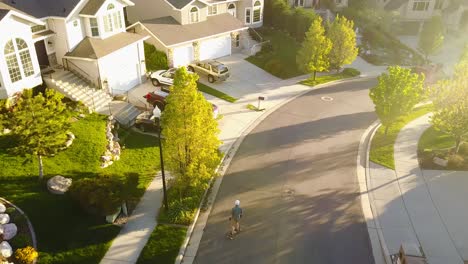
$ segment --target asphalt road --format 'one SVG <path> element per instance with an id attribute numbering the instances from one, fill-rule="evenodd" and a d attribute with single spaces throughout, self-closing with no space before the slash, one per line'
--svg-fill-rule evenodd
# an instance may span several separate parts
<path id="1" fill-rule="evenodd" d="M 356 263 L 361 264 L 374 263 L 368 234 L 361 207 L 356 172 L 356 157 L 360 138 L 365 129 L 376 119 L 371 101 L 368 96 L 368 89 L 376 84 L 375 79 L 354 81 L 312 91 L 287 104 L 273 113 L 250 133 L 240 147 L 225 175 L 204 233 L 196 259 L 196 264 L 225 263 L 257 264 L 302 263 L 322 264 L 333 263 Z M 241 223 L 242 231 L 233 241 L 229 240 L 224 236 L 229 229 L 228 218 L 235 199 L 239 199 L 244 210 L 244 216 Z M 321 100 L 325 96 L 333 97 L 332 101 Z"/>

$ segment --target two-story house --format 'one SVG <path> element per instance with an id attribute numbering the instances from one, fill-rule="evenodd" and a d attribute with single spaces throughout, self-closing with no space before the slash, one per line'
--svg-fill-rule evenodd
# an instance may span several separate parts
<path id="1" fill-rule="evenodd" d="M 24 88 L 31 88 L 42 83 L 39 69 L 45 69 L 60 65 L 65 69 L 80 77 L 86 79 L 92 88 L 101 88 L 108 92 L 117 93 L 128 90 L 141 83 L 145 75 L 144 54 L 143 40 L 147 37 L 126 32 L 124 16 L 124 8 L 135 4 L 128 0 L 0 0 L 0 91 L 4 90 L 0 98 L 5 98 Z"/>
<path id="2" fill-rule="evenodd" d="M 135 0 L 135 6 L 126 8 L 128 20 L 134 24 L 127 30 L 151 37 L 147 41 L 154 45 L 160 50 L 166 52 L 170 66 L 177 66 L 186 65 L 191 62 L 208 59 L 213 59 L 229 55 L 236 51 L 248 48 L 250 42 L 247 31 L 249 27 L 253 28 L 263 26 L 263 16 L 264 0 Z"/>
<path id="3" fill-rule="evenodd" d="M 320 8 L 321 1 L 319 0 L 288 0 L 288 3 L 293 6 L 295 7 L 312 8 L 316 9 Z M 339 8 L 343 8 L 348 6 L 348 0 L 327 0 L 329 1 L 333 1 L 334 5 L 339 9 Z M 321 0 L 323 1 L 325 0 Z"/>

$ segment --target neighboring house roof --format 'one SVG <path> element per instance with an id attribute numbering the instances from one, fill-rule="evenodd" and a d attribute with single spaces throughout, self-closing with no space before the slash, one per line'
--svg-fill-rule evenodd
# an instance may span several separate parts
<path id="1" fill-rule="evenodd" d="M 136 42 L 148 38 L 145 36 L 141 36 L 141 35 L 124 32 L 115 35 L 111 37 L 105 39 L 91 38 L 87 37 L 80 42 L 72 51 L 65 54 L 66 57 L 72 57 L 92 59 L 99 59 L 118 50 Z"/>
<path id="2" fill-rule="evenodd" d="M 95 16 L 96 14 L 99 10 L 106 0 L 89 0 L 83 8 L 80 13 L 80 15 L 86 15 Z M 124 1 L 127 5 L 132 6 L 134 5 L 134 3 L 128 0 L 122 0 L 123 3 Z"/>
<path id="3" fill-rule="evenodd" d="M 181 9 L 189 4 L 195 0 L 167 0 L 167 2 L 168 2 L 173 6 L 178 9 Z"/>
<path id="4" fill-rule="evenodd" d="M 156 37 L 160 41 L 167 47 L 177 44 L 194 41 L 200 39 L 212 36 L 239 30 L 246 28 L 241 21 L 227 13 L 208 17 L 206 21 L 190 24 L 182 25 L 173 18 L 171 17 L 165 17 L 139 22 Z"/>
<path id="5" fill-rule="evenodd" d="M 0 0 L 6 3 L 11 6 L 16 8 L 28 14 L 37 18 L 41 18 L 51 16 L 63 17 L 67 17 L 73 9 L 81 0 Z"/>
<path id="6" fill-rule="evenodd" d="M 408 2 L 408 0 L 392 0 L 384 6 L 384 10 L 391 11 L 391 10 L 395 10 L 399 8 L 404 4 Z"/>
<path id="7" fill-rule="evenodd" d="M 41 21 L 11 6 L 5 3 L 0 0 L 0 21 L 5 17 L 11 12 L 17 16 L 21 18 L 31 22 L 39 25 L 43 25 L 44 23 Z"/>

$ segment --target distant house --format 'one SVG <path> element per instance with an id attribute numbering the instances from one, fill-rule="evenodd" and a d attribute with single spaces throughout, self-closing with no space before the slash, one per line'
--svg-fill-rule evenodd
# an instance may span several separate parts
<path id="1" fill-rule="evenodd" d="M 170 66 L 182 66 L 194 61 L 219 58 L 252 46 L 253 42 L 247 31 L 248 27 L 255 28 L 263 25 L 263 12 L 264 4 L 263 0 L 240 0 L 236 1 L 228 0 L 134 0 L 135 6 L 126 8 L 128 20 L 133 23 L 127 30 L 132 32 L 151 37 L 147 41 L 166 53 Z"/>
<path id="2" fill-rule="evenodd" d="M 319 9 L 323 3 L 324 0 L 289 0 L 288 1 L 291 6 L 297 7 L 310 8 Z M 333 4 L 338 8 L 343 8 L 348 6 L 348 0 L 330 0 L 328 1 L 333 1 Z"/>
<path id="3" fill-rule="evenodd" d="M 61 64 L 68 73 L 67 77 L 71 79 L 73 75 L 86 80 L 90 87 L 77 87 L 78 89 L 91 88 L 102 88 L 106 91 L 126 91 L 141 83 L 145 73 L 143 45 L 144 36 L 126 32 L 123 8 L 135 5 L 132 1 L 124 0 L 0 0 L 0 98 L 5 98 L 24 88 L 31 88 L 42 83 L 41 71 Z"/>

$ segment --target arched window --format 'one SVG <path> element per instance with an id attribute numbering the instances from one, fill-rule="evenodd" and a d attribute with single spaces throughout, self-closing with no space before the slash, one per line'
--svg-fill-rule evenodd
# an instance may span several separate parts
<path id="1" fill-rule="evenodd" d="M 260 22 L 262 19 L 262 14 L 261 16 L 262 10 L 261 2 L 257 0 L 254 4 L 253 11 L 253 23 Z"/>
<path id="2" fill-rule="evenodd" d="M 110 4 L 107 6 L 107 10 L 110 10 L 115 8 L 114 4 Z"/>
<path id="3" fill-rule="evenodd" d="M 10 78 L 12 83 L 16 82 L 20 80 L 24 77 L 28 77 L 34 74 L 34 70 L 28 46 L 26 42 L 23 39 L 17 38 L 14 40 L 9 40 L 6 44 L 4 50 L 4 54 L 7 65 Z M 21 68 L 19 62 L 21 62 Z"/>
<path id="4" fill-rule="evenodd" d="M 234 16 L 235 18 L 236 16 L 236 5 L 234 3 L 230 3 L 228 6 L 228 13 Z"/>
<path id="5" fill-rule="evenodd" d="M 199 21 L 199 16 L 198 11 L 199 11 L 197 7 L 192 7 L 190 11 L 190 19 L 191 23 L 195 23 Z"/>

